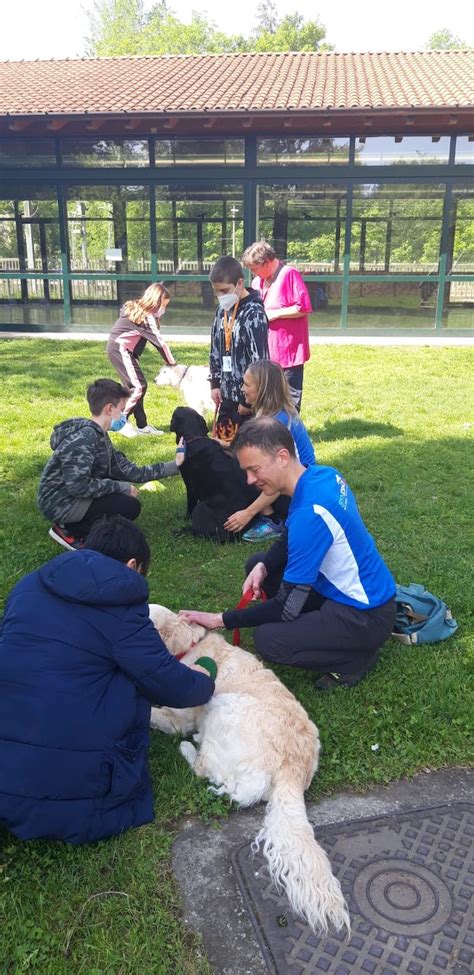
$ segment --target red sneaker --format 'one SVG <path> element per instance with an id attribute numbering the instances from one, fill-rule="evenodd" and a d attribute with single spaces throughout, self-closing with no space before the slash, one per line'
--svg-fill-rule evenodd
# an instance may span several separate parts
<path id="1" fill-rule="evenodd" d="M 68 550 L 77 550 L 83 548 L 83 542 L 67 532 L 63 527 L 56 523 L 54 523 L 49 530 L 49 536 Z"/>

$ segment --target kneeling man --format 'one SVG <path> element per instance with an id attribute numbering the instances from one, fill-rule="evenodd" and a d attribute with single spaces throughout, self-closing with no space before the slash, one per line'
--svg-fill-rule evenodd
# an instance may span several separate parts
<path id="1" fill-rule="evenodd" d="M 217 614 L 183 611 L 184 616 L 209 628 L 256 627 L 254 637 L 257 653 L 271 662 L 317 671 L 323 675 L 315 684 L 318 689 L 356 685 L 375 664 L 379 649 L 392 632 L 395 616 L 395 583 L 361 517 L 353 494 L 343 476 L 335 469 L 319 465 L 306 468 L 297 459 L 293 438 L 287 428 L 273 418 L 259 418 L 246 423 L 240 432 L 235 445 L 236 454 L 249 482 L 265 494 L 281 493 L 291 497 L 286 534 L 270 548 L 248 560 L 243 591 L 252 588 L 256 599 L 262 589 L 269 598 L 266 602 Z"/>

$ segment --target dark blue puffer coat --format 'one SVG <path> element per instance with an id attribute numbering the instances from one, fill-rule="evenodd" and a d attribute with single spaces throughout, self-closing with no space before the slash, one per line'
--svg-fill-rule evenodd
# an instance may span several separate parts
<path id="1" fill-rule="evenodd" d="M 186 667 L 170 655 L 148 616 L 148 585 L 143 577 L 122 563 L 89 549 L 60 555 L 19 582 L 10 594 L 0 631 L 0 822 L 21 839 L 41 838 L 60 839 L 75 844 L 97 840 L 148 822 L 153 819 L 153 798 L 147 760 L 151 703 L 179 707 L 197 706 L 208 701 L 215 687 L 211 679 Z"/>

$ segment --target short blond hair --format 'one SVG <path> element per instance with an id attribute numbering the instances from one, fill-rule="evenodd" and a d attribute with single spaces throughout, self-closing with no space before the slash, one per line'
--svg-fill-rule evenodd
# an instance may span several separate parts
<path id="1" fill-rule="evenodd" d="M 277 258 L 276 252 L 266 240 L 262 239 L 254 243 L 247 248 L 242 256 L 242 262 L 244 266 L 248 268 L 254 265 L 262 265 Z"/>
<path id="2" fill-rule="evenodd" d="M 127 301 L 123 307 L 123 315 L 135 324 L 143 324 L 147 319 L 148 314 L 160 308 L 164 300 L 171 298 L 169 292 L 162 283 L 154 283 L 147 288 L 142 296 L 138 299 Z"/>

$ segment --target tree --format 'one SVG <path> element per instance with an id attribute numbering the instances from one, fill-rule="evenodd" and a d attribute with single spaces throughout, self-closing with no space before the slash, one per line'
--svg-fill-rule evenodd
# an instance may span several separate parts
<path id="1" fill-rule="evenodd" d="M 470 46 L 457 36 L 453 34 L 448 28 L 442 28 L 432 34 L 428 40 L 426 46 L 426 50 L 433 50 L 466 49 L 470 47 Z"/>
<path id="2" fill-rule="evenodd" d="M 273 0 L 259 6 L 256 30 L 249 36 L 230 35 L 217 29 L 213 22 L 208 20 L 204 13 L 193 11 L 190 25 L 181 22 L 165 0 L 160 0 L 149 11 L 145 11 L 144 0 L 94 0 L 93 7 L 89 10 L 90 34 L 86 41 L 86 53 L 93 56 L 221 53 L 244 51 L 298 51 L 331 50 L 330 45 L 323 43 L 326 32 L 324 27 L 317 21 L 307 21 L 299 14 L 288 15 L 280 20 Z"/>

